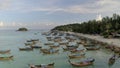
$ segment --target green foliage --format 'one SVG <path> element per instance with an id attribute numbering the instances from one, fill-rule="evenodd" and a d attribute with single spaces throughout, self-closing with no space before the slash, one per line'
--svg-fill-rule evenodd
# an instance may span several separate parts
<path id="1" fill-rule="evenodd" d="M 24 27 L 22 28 L 20 28 L 16 31 L 28 31 L 28 29 Z"/>
<path id="2" fill-rule="evenodd" d="M 103 18 L 101 21 L 91 20 L 87 22 L 84 22 L 80 24 L 76 23 L 77 24 L 71 24 L 58 26 L 51 30 L 69 31 L 71 31 L 80 33 L 93 34 L 97 34 L 104 35 L 104 37 L 107 37 L 113 33 L 117 33 L 115 32 L 120 33 L 120 16 L 116 14 L 112 14 L 114 15 L 112 17 L 108 17 L 108 16 Z"/>

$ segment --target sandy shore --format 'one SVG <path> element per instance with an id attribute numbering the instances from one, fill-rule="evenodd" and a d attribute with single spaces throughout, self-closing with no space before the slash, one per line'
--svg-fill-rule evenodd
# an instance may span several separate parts
<path id="1" fill-rule="evenodd" d="M 110 38 L 112 39 L 103 38 L 102 36 L 96 35 L 91 35 L 78 33 L 70 32 L 68 33 L 74 34 L 78 36 L 80 36 L 88 38 L 102 42 L 109 44 L 111 44 L 115 46 L 120 47 L 120 39 Z"/>

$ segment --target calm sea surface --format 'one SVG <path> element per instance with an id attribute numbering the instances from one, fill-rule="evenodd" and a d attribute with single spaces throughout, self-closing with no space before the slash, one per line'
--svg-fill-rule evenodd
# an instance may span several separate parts
<path id="1" fill-rule="evenodd" d="M 0 30 L 0 50 L 2 50 L 11 49 L 11 53 L 10 54 L 0 55 L 1 56 L 6 56 L 13 55 L 14 57 L 14 59 L 9 61 L 0 61 L 0 68 L 29 68 L 28 64 L 43 64 L 48 63 L 55 62 L 55 67 L 53 68 L 120 68 L 120 59 L 117 60 L 113 66 L 109 67 L 108 64 L 108 62 L 109 56 L 110 58 L 113 53 L 111 51 L 103 49 L 101 49 L 97 51 L 87 51 L 86 53 L 86 57 L 90 57 L 95 58 L 95 60 L 94 65 L 90 66 L 82 67 L 75 67 L 71 66 L 68 62 L 68 58 L 67 56 L 68 52 L 63 52 L 61 48 L 60 47 L 61 52 L 60 50 L 59 54 L 47 55 L 43 55 L 40 51 L 39 49 L 35 49 L 32 51 L 19 51 L 20 46 L 21 47 L 25 47 L 24 42 L 25 44 L 26 40 L 33 39 L 40 39 L 41 42 L 36 45 L 39 45 L 44 46 L 44 43 L 47 42 L 45 36 L 41 35 L 41 32 L 43 31 L 37 30 L 33 30 L 25 32 L 19 32 L 12 30 Z M 75 60 L 70 60 L 73 61 L 78 61 L 82 59 L 73 59 Z M 35 34 L 36 33 L 38 34 Z"/>

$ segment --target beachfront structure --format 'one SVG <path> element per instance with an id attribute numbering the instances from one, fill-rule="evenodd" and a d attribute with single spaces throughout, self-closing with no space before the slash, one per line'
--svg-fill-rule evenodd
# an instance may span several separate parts
<path id="1" fill-rule="evenodd" d="M 100 13 L 99 15 L 97 15 L 96 21 L 101 21 L 102 19 L 102 17 Z"/>

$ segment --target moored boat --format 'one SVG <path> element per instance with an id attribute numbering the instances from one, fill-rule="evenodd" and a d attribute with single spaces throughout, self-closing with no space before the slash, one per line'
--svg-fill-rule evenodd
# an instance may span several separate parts
<path id="1" fill-rule="evenodd" d="M 59 46 L 54 45 L 50 45 L 50 48 L 58 48 L 60 46 L 58 45 Z"/>
<path id="2" fill-rule="evenodd" d="M 68 60 L 71 65 L 76 67 L 80 67 L 92 65 L 95 60 L 96 59 L 86 59 L 88 60 L 77 62 L 72 62 L 69 60 Z"/>
<path id="3" fill-rule="evenodd" d="M 44 45 L 54 45 L 54 43 L 44 43 Z"/>
<path id="4" fill-rule="evenodd" d="M 115 62 L 117 57 L 118 56 L 114 55 L 113 56 L 109 58 L 108 64 L 111 65 L 113 65 Z"/>
<path id="5" fill-rule="evenodd" d="M 0 57 L 0 61 L 8 60 L 12 60 L 14 56 L 9 56 L 5 57 Z"/>
<path id="6" fill-rule="evenodd" d="M 54 54 L 59 52 L 59 50 L 49 49 L 39 49 L 45 54 Z"/>
<path id="7" fill-rule="evenodd" d="M 31 43 L 25 43 L 24 42 L 25 46 L 31 46 L 35 44 Z"/>
<path id="8" fill-rule="evenodd" d="M 10 53 L 11 50 L 0 50 L 0 54 L 5 54 Z"/>
<path id="9" fill-rule="evenodd" d="M 54 67 L 54 63 L 49 63 L 51 64 L 43 64 L 37 65 L 29 64 L 29 68 L 53 68 Z"/>
<path id="10" fill-rule="evenodd" d="M 85 57 L 85 53 L 81 54 L 74 54 L 67 56 L 71 59 L 78 58 L 84 58 Z"/>
<path id="11" fill-rule="evenodd" d="M 72 53 L 83 52 L 84 52 L 84 49 L 79 50 L 75 49 L 69 51 Z"/>
<path id="12" fill-rule="evenodd" d="M 99 50 L 100 48 L 100 46 L 92 46 L 88 47 L 84 47 L 88 50 Z"/>
<path id="13" fill-rule="evenodd" d="M 32 51 L 33 49 L 34 48 L 27 47 L 25 48 L 19 48 L 20 51 Z"/>
<path id="14" fill-rule="evenodd" d="M 43 48 L 40 46 L 31 46 L 31 48 Z"/>

